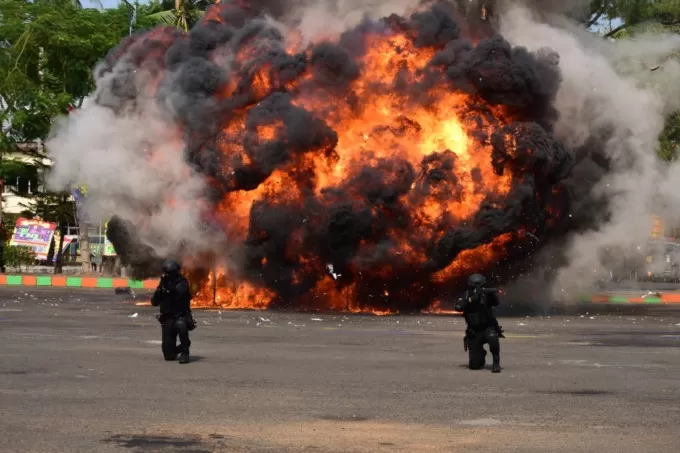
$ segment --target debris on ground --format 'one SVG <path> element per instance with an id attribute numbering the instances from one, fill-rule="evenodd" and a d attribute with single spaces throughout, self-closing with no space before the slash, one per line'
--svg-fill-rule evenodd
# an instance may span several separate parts
<path id="1" fill-rule="evenodd" d="M 116 287 L 113 292 L 117 295 L 123 295 L 125 294 L 133 296 L 134 299 L 135 295 L 135 294 L 133 290 L 129 287 Z"/>
<path id="2" fill-rule="evenodd" d="M 138 317 L 138 313 L 135 313 L 129 316 L 128 317 L 130 318 L 134 318 Z"/>

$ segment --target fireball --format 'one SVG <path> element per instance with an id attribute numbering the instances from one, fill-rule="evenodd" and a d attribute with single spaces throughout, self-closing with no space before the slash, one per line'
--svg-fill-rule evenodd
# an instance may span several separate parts
<path id="1" fill-rule="evenodd" d="M 392 16 L 304 45 L 295 30 L 288 37 L 246 2 L 224 1 L 212 6 L 199 24 L 186 34 L 163 27 L 129 39 L 107 57 L 108 67 L 134 62 L 138 97 L 152 97 L 172 111 L 169 119 L 182 138 L 187 165 L 204 178 L 211 190 L 200 201 L 205 216 L 229 247 L 208 250 L 210 265 L 224 263 L 217 272 L 196 272 L 197 306 L 218 306 L 226 308 L 289 308 L 319 310 L 368 311 L 380 314 L 441 309 L 442 301 L 455 296 L 471 272 L 487 272 L 500 281 L 513 277 L 564 213 L 565 192 L 560 185 L 573 167 L 573 154 L 553 138 L 551 126 L 555 119 L 552 103 L 561 79 L 556 57 L 550 50 L 536 54 L 512 46 L 499 35 L 469 36 L 454 7 L 444 1 L 420 10 L 407 17 Z"/>

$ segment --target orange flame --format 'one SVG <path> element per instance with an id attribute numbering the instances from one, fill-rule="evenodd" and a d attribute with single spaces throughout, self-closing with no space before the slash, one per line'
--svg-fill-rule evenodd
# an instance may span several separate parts
<path id="1" fill-rule="evenodd" d="M 370 34 L 365 37 L 365 46 L 368 50 L 360 60 L 360 74 L 344 92 L 332 93 L 318 87 L 310 87 L 310 72 L 306 73 L 286 85 L 296 105 L 313 113 L 337 132 L 338 142 L 334 153 L 321 158 L 310 154 L 298 156 L 276 170 L 261 184 L 252 190 L 230 192 L 220 202 L 217 213 L 231 242 L 238 243 L 247 239 L 251 212 L 255 203 L 266 198 L 268 202 L 297 203 L 309 189 L 319 197 L 327 188 L 345 185 L 360 168 L 375 166 L 384 159 L 402 158 L 420 173 L 404 200 L 410 209 L 422 243 L 413 243 L 404 231 L 392 230 L 387 235 L 397 245 L 393 252 L 414 266 L 422 265 L 427 259 L 425 245 L 442 237 L 444 224 L 470 222 L 482 203 L 490 194 L 507 195 L 511 186 L 512 174 L 495 174 L 491 160 L 491 145 L 471 138 L 468 130 L 493 127 L 466 116 L 468 104 L 479 101 L 464 94 L 435 86 L 416 100 L 394 89 L 400 85 L 409 86 L 421 81 L 427 71 L 437 71 L 426 66 L 435 53 L 434 49 L 416 47 L 406 33 L 389 35 Z M 310 292 L 315 308 L 386 315 L 395 312 L 360 306 L 355 302 L 356 284 L 341 283 L 324 271 L 325 263 L 305 254 L 301 247 L 303 230 L 299 229 L 289 239 L 287 253 L 309 268 L 326 274 Z M 212 275 L 198 293 L 194 307 L 208 307 L 264 309 L 271 306 L 276 294 L 253 283 L 243 282 L 224 271 L 219 271 L 217 283 Z M 254 100 L 223 127 L 223 139 L 219 145 L 226 162 L 251 163 L 243 146 L 243 137 L 253 132 L 246 131 L 245 118 L 250 107 L 279 88 L 268 66 L 264 66 L 249 76 Z M 453 262 L 432 276 L 430 283 L 442 285 L 482 267 L 488 267 L 501 259 L 512 234 L 508 233 L 474 249 L 462 251 Z M 428 163 L 422 159 L 435 153 L 446 153 L 451 156 L 453 180 L 444 180 L 437 185 L 425 183 L 425 175 L 438 170 L 439 161 Z M 284 128 L 280 123 L 258 125 L 251 139 L 259 143 L 283 139 Z M 245 61 L 266 49 L 245 44 L 234 58 L 239 62 Z M 235 71 L 219 96 L 230 97 L 242 81 Z M 301 187 L 295 176 L 297 171 L 312 174 L 311 187 Z M 288 50 L 299 49 L 301 36 L 294 33 L 286 42 Z M 212 7 L 202 21 L 221 21 L 218 7 Z M 444 313 L 440 302 L 436 301 L 427 309 L 427 313 Z M 489 112 L 502 122 L 503 108 L 489 108 Z M 389 299 L 392 295 L 386 290 L 370 297 Z M 359 102 L 347 102 L 350 91 Z M 268 266 L 266 258 L 260 261 L 262 266 Z M 293 281 L 299 281 L 300 275 L 293 275 Z M 360 271 L 353 263 L 355 274 Z"/>

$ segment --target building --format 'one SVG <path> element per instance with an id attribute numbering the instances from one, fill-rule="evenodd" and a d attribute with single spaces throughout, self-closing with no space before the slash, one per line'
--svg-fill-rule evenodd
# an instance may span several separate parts
<path id="1" fill-rule="evenodd" d="M 32 202 L 29 195 L 44 191 L 43 181 L 44 169 L 49 167 L 53 164 L 49 159 L 39 156 L 39 143 L 27 143 L 19 145 L 20 152 L 8 153 L 2 156 L 4 173 L 2 192 L 2 213 L 19 214 L 26 211 L 30 211 Z M 16 162 L 16 166 L 11 165 Z"/>

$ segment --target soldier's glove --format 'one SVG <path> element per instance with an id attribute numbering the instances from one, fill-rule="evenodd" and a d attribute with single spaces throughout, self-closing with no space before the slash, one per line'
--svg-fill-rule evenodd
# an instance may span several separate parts
<path id="1" fill-rule="evenodd" d="M 498 329 L 498 337 L 501 338 L 505 338 L 504 333 L 504 332 L 501 326 L 499 326 Z"/>
<path id="2" fill-rule="evenodd" d="M 193 313 L 189 313 L 189 315 L 187 317 L 187 329 L 190 331 L 192 331 L 196 329 L 197 325 L 196 319 L 194 318 Z"/>

